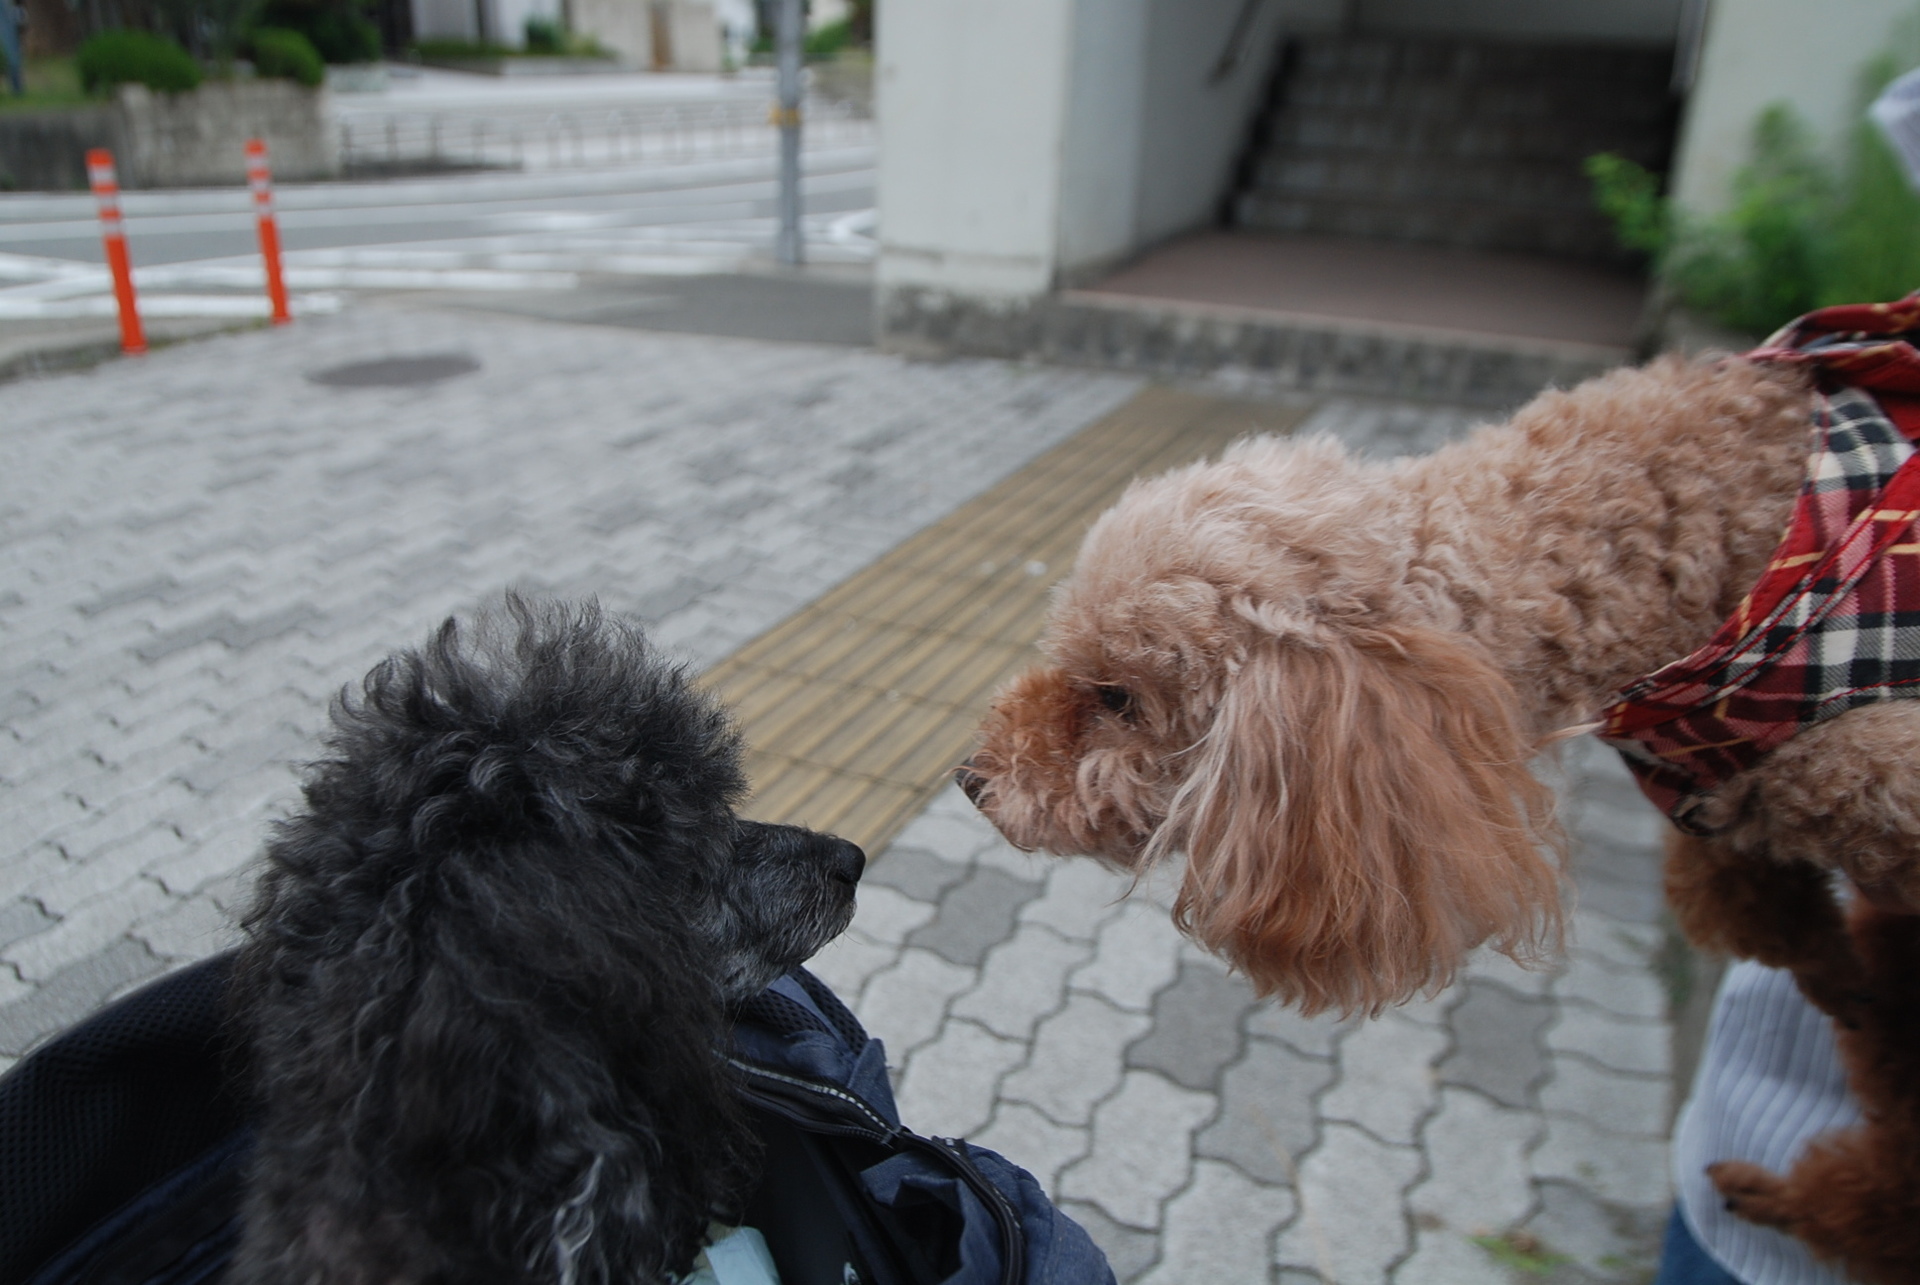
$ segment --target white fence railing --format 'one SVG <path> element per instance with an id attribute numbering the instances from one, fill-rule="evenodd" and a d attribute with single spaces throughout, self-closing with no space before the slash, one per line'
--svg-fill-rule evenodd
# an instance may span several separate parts
<path id="1" fill-rule="evenodd" d="M 338 121 L 341 163 L 349 172 L 417 167 L 546 169 L 693 161 L 772 152 L 776 135 L 764 103 L 738 102 L 491 114 L 425 111 L 357 112 Z M 874 122 L 843 103 L 811 102 L 806 110 L 804 139 L 810 147 L 861 146 L 874 141 Z"/>

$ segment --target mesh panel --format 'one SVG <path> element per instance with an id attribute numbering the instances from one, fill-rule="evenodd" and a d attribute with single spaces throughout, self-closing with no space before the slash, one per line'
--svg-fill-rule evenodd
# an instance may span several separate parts
<path id="1" fill-rule="evenodd" d="M 817 1014 L 802 1004 L 771 989 L 754 996 L 740 1006 L 739 1017 L 782 1034 L 805 1030 L 817 1031 L 835 1036 L 852 1053 L 856 1054 L 866 1046 L 870 1037 L 854 1016 L 826 985 L 803 968 L 795 968 L 790 975 L 820 1010 Z"/>
<path id="2" fill-rule="evenodd" d="M 856 1017 L 827 985 L 804 968 L 796 968 L 792 974 L 833 1026 L 847 1047 L 856 1053 L 865 1047 L 870 1038 Z"/>
<path id="3" fill-rule="evenodd" d="M 794 1000 L 770 990 L 754 996 L 740 1005 L 738 1017 L 782 1034 L 804 1030 L 827 1031 L 818 1017 Z"/>
<path id="4" fill-rule="evenodd" d="M 227 1068 L 221 1029 L 231 956 L 222 954 L 137 990 L 35 1052 L 0 1081 L 0 1281 L 22 1280 L 140 1192 L 231 1134 L 243 1122 L 243 1101 Z"/>

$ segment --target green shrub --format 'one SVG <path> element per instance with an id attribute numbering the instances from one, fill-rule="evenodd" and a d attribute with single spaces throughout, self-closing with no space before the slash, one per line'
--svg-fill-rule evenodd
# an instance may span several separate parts
<path id="1" fill-rule="evenodd" d="M 139 83 L 157 91 L 178 92 L 194 89 L 204 77 L 200 66 L 182 46 L 166 38 L 139 31 L 119 29 L 102 32 L 86 41 L 75 55 L 75 65 L 86 93 L 103 95 L 122 83 Z"/>
<path id="2" fill-rule="evenodd" d="M 850 21 L 843 19 L 825 24 L 806 34 L 804 45 L 805 56 L 811 58 L 827 58 L 837 54 L 851 42 Z"/>
<path id="3" fill-rule="evenodd" d="M 36 58 L 27 60 L 24 74 L 25 94 L 13 97 L 0 89 L 0 113 L 57 109 L 86 105 L 88 98 L 83 89 L 71 56 L 63 58 Z"/>
<path id="4" fill-rule="evenodd" d="M 256 18 L 258 27 L 283 28 L 301 33 L 327 64 L 349 64 L 376 60 L 382 52 L 379 30 L 366 16 L 361 0 L 267 0 Z"/>
<path id="5" fill-rule="evenodd" d="M 1631 161 L 1607 153 L 1588 159 L 1597 206 L 1612 219 L 1620 243 L 1648 255 L 1658 275 L 1683 304 L 1732 329 L 1762 335 L 1809 309 L 1841 303 L 1884 301 L 1920 289 L 1920 203 L 1900 163 L 1865 113 L 1865 106 L 1903 67 L 1892 55 L 1875 60 L 1862 71 L 1860 112 L 1839 165 L 1823 159 L 1804 124 L 1786 104 L 1771 105 L 1756 120 L 1750 161 L 1735 176 L 1730 209 L 1711 219 L 1692 218 L 1659 195 L 1659 179 Z"/>
<path id="6" fill-rule="evenodd" d="M 1778 103 L 1762 112 L 1753 135 L 1754 158 L 1736 175 L 1731 209 L 1717 219 L 1701 223 L 1676 219 L 1664 260 L 1663 273 L 1687 303 L 1735 330 L 1761 334 L 1822 303 L 1835 260 L 1830 223 L 1836 178 L 1815 154 L 1807 129 L 1790 108 Z"/>
<path id="7" fill-rule="evenodd" d="M 806 33 L 803 38 L 803 56 L 808 59 L 831 59 L 847 49 L 864 47 L 871 39 L 862 40 L 857 13 L 854 18 L 844 19 L 825 24 Z M 775 37 L 770 29 L 758 30 L 746 48 L 750 56 L 758 59 L 777 54 Z"/>
<path id="8" fill-rule="evenodd" d="M 1659 178 L 1636 163 L 1612 153 L 1600 153 L 1587 158 L 1585 169 L 1592 183 L 1596 205 L 1613 222 L 1616 237 L 1625 248 L 1657 257 L 1665 247 L 1669 215 L 1667 204 L 1659 192 Z"/>
<path id="9" fill-rule="evenodd" d="M 321 56 L 308 39 L 298 31 L 283 28 L 261 27 L 251 32 L 250 43 L 256 72 L 260 77 L 288 79 L 309 87 L 320 85 L 325 78 L 325 65 Z"/>
<path id="10" fill-rule="evenodd" d="M 1832 214 L 1832 257 L 1822 303 L 1896 297 L 1920 286 L 1920 202 L 1901 163 L 1877 127 L 1863 115 L 1854 126 L 1847 183 Z M 1890 55 L 1868 65 L 1862 76 L 1863 101 L 1869 101 L 1905 69 Z"/>
<path id="11" fill-rule="evenodd" d="M 557 55 L 567 52 L 568 44 L 565 31 L 557 20 L 529 16 L 524 22 L 525 49 L 528 54 Z"/>

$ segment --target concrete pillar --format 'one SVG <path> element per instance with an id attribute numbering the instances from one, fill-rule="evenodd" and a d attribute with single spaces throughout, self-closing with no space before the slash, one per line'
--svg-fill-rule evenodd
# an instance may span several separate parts
<path id="1" fill-rule="evenodd" d="M 1246 0 L 889 0 L 878 8 L 877 113 L 881 128 L 879 281 L 885 334 L 887 299 L 911 292 L 952 296 L 1006 309 L 1094 275 L 1155 241 L 1211 222 L 1266 79 L 1282 23 L 1330 6 L 1323 0 L 1247 6 Z"/>
<path id="2" fill-rule="evenodd" d="M 890 0 L 877 7 L 876 109 L 880 127 L 880 290 L 927 289 L 987 298 L 1017 299 L 1041 294 L 1052 286 L 1057 257 L 1061 159 L 1075 0 Z"/>

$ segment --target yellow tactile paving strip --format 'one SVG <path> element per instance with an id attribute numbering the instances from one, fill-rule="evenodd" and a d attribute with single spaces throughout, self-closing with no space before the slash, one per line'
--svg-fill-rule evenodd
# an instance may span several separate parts
<path id="1" fill-rule="evenodd" d="M 750 749 L 748 765 L 755 791 L 748 815 L 835 831 L 876 853 L 926 804 L 970 748 L 973 729 L 997 686 L 1032 660 L 1050 587 L 1067 569 L 1087 527 L 1133 479 L 1214 454 L 1242 435 L 1291 431 L 1307 409 L 1225 400 L 1164 388 L 1151 388 L 896 548 L 715 666 L 702 680 L 732 706 Z"/>

